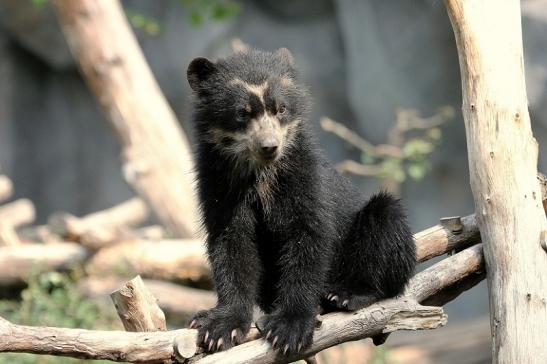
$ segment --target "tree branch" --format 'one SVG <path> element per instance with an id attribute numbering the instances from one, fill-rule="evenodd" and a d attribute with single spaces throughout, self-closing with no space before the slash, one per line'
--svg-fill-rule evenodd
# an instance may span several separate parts
<path id="1" fill-rule="evenodd" d="M 67 213 L 59 213 L 52 215 L 49 219 L 49 225 L 50 229 L 64 238 L 71 241 L 76 241 L 81 243 L 92 250 L 97 250 L 117 240 L 130 236 L 129 227 L 137 225 L 143 222 L 148 218 L 149 212 L 148 208 L 144 202 L 139 198 L 133 198 L 110 208 L 81 217 L 77 217 Z"/>
<path id="2" fill-rule="evenodd" d="M 209 281 L 209 268 L 206 258 L 205 249 L 201 240 L 180 240 L 170 239 L 172 240 L 151 241 L 141 240 L 124 242 L 101 249 L 91 258 L 86 266 L 86 271 L 93 275 L 98 276 L 112 275 L 121 272 L 126 276 L 132 276 L 140 273 L 143 277 L 176 281 Z"/>
<path id="3" fill-rule="evenodd" d="M 250 362 L 269 363 L 284 363 L 309 356 L 327 348 L 347 341 L 351 341 L 398 330 L 412 330 L 438 328 L 446 323 L 446 317 L 440 307 L 423 307 L 417 302 L 435 295 L 444 288 L 475 274 L 482 268 L 482 247 L 478 245 L 467 249 L 446 259 L 413 277 L 404 296 L 394 299 L 383 300 L 371 306 L 353 313 L 334 313 L 323 316 L 322 324 L 314 335 L 314 341 L 310 349 L 294 358 L 280 358 L 263 339 L 254 340 L 223 352 L 207 356 L 199 355 L 191 359 L 190 363 L 246 363 Z M 104 359 L 116 361 L 143 362 L 159 362 L 172 359 L 177 345 L 183 345 L 187 348 L 192 342 L 195 347 L 196 331 L 187 329 L 163 332 L 139 333 L 34 327 L 15 325 L 3 320 L 0 324 L 0 352 L 12 351 L 71 356 L 92 359 Z"/>
<path id="4" fill-rule="evenodd" d="M 85 248 L 75 243 L 53 243 L 49 244 L 26 244 L 14 246 L 0 247 L 0 285 L 4 286 L 9 285 L 20 284 L 26 281 L 30 274 L 50 271 L 65 270 L 85 260 L 89 254 Z"/>

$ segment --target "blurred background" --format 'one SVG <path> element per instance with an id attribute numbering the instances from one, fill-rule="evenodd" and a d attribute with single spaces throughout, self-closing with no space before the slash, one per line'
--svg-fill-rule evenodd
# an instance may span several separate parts
<path id="1" fill-rule="evenodd" d="M 442 0 L 258 0 L 254 1 L 126 0 L 121 2 L 151 69 L 188 138 L 192 140 L 189 103 L 190 90 L 186 80 L 186 66 L 195 57 L 219 58 L 242 44 L 267 50 L 289 47 L 314 100 L 310 121 L 329 157 L 369 194 L 383 187 L 399 192 L 407 205 L 412 226 L 416 232 L 437 224 L 439 217 L 470 214 L 474 210 L 468 175 L 464 124 L 460 113 L 461 95 L 458 60 L 452 30 Z M 14 186 L 12 200 L 27 198 L 35 205 L 34 226 L 50 226 L 53 214 L 60 211 L 79 217 L 115 206 L 135 196 L 121 173 L 120 147 L 96 100 L 82 79 L 51 6 L 47 0 L 0 0 L 0 173 L 10 178 Z M 333 363 L 433 362 L 454 363 L 490 363 L 487 295 L 485 281 L 446 306 L 450 325 L 434 332 L 393 334 L 384 348 L 373 350 L 368 343 L 352 343 L 323 360 Z M 0 287 L 0 314 L 14 321 L 63 326 L 111 327 L 101 307 L 87 302 L 94 294 L 78 283 L 90 273 L 88 268 L 83 272 L 37 274 L 24 283 Z M 522 16 L 528 96 L 534 134 L 540 145 L 539 171 L 547 171 L 544 153 L 547 143 L 547 0 L 522 0 Z M 347 129 L 372 145 L 392 144 L 406 152 L 404 159 L 376 155 L 375 149 L 359 148 L 339 131 Z M 0 362 L 45 362 L 49 360 L 26 355 L 10 356 L 0 355 Z M 179 326 L 184 319 L 174 311 L 172 325 Z M 408 124 L 425 126 L 402 132 L 401 127 Z M 207 283 L 192 281 L 190 285 L 206 289 Z M 36 233 L 23 228 L 21 237 Z M 73 301 L 72 312 L 64 303 Z M 145 224 L 156 224 L 153 216 Z"/>

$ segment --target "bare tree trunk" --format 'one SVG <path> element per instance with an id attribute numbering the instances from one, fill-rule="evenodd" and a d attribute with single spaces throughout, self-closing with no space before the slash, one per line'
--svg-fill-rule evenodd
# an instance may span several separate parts
<path id="1" fill-rule="evenodd" d="M 122 146 L 123 173 L 126 180 L 150 205 L 163 224 L 179 237 L 191 237 L 196 232 L 197 212 L 193 184 L 193 165 L 189 145 L 172 111 L 161 92 L 149 68 L 125 17 L 118 0 L 55 0 L 54 5 L 70 48 L 79 65 L 84 77 L 97 99 Z"/>
<path id="2" fill-rule="evenodd" d="M 547 224 L 542 205 L 539 182 L 536 177 L 538 150 L 537 143 L 532 134 L 525 87 L 520 10 L 520 0 L 445 0 L 457 43 L 461 70 L 463 97 L 463 113 L 466 129 L 471 184 L 476 207 L 476 215 L 484 245 L 490 300 L 493 361 L 497 363 L 547 363 L 547 351 L 544 346 L 547 332 L 547 253 L 542 249 L 540 240 L 547 229 Z"/>

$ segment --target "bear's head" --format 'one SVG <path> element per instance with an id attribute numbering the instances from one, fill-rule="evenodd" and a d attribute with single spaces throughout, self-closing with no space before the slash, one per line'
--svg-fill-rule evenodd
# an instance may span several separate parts
<path id="1" fill-rule="evenodd" d="M 194 118 L 200 142 L 211 143 L 215 148 L 231 158 L 248 162 L 255 167 L 268 166 L 281 159 L 295 143 L 295 138 L 308 110 L 308 97 L 305 88 L 297 82 L 297 76 L 292 55 L 285 47 L 272 53 L 258 50 L 252 50 L 236 53 L 224 59 L 213 62 L 205 58 L 196 58 L 188 66 L 187 75 L 188 81 L 196 96 Z"/>

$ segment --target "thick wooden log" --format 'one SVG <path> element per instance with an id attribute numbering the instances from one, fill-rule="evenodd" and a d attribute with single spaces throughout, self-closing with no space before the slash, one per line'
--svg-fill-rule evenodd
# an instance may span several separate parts
<path id="1" fill-rule="evenodd" d="M 420 302 L 439 293 L 441 289 L 452 286 L 456 283 L 460 282 L 465 278 L 473 274 L 480 274 L 481 270 L 484 265 L 482 250 L 482 243 L 466 249 L 450 258 L 445 259 L 417 274 L 409 283 L 406 290 L 406 295 L 413 297 Z M 422 277 L 430 277 L 427 279 L 419 279 Z"/>
<path id="2" fill-rule="evenodd" d="M 474 214 L 459 219 L 461 224 L 460 230 L 452 231 L 441 223 L 437 225 L 417 233 L 414 236 L 416 242 L 418 262 L 426 261 L 432 258 L 446 253 L 456 249 L 461 249 L 480 242 L 480 234 Z"/>
<path id="3" fill-rule="evenodd" d="M 171 230 L 178 237 L 192 237 L 197 230 L 198 212 L 194 194 L 194 169 L 189 145 L 173 112 L 161 92 L 131 30 L 119 0 L 55 0 L 54 5 L 69 46 L 79 66 L 84 77 L 102 108 L 122 147 L 123 173 L 126 180 L 152 208 L 164 226 Z"/>
<path id="4" fill-rule="evenodd" d="M 160 363 L 166 360 L 170 360 L 174 355 L 173 345 L 176 338 L 180 336 L 195 341 L 197 336 L 195 330 L 184 330 L 149 332 L 106 331 L 44 327 L 32 327 L 12 324 L 0 317 L 0 352 L 21 352 L 67 356 L 85 359 L 101 359 L 121 362 L 142 363 Z"/>
<path id="5" fill-rule="evenodd" d="M 103 276 L 123 273 L 124 276 L 139 274 L 143 277 L 176 281 L 200 281 L 209 277 L 209 270 L 202 240 L 180 240 L 138 241 L 128 241 L 99 250 L 90 260 L 86 267 L 86 271 L 93 275 Z"/>
<path id="6" fill-rule="evenodd" d="M 145 221 L 148 217 L 149 213 L 148 208 L 144 202 L 139 198 L 134 198 L 120 204 L 105 210 L 99 211 L 80 218 L 67 213 L 56 213 L 49 218 L 49 226 L 51 230 L 65 238 L 67 240 L 80 242 L 94 251 L 117 240 L 128 238 L 130 234 L 129 227 L 137 225 Z"/>
<path id="7" fill-rule="evenodd" d="M 471 185 L 485 253 L 488 280 L 493 346 L 493 361 L 497 363 L 521 363 L 533 361 L 539 363 L 547 363 L 547 352 L 544 341 L 547 324 L 547 253 L 541 246 L 542 237 L 547 233 L 547 222 L 541 199 L 541 190 L 537 178 L 538 147 L 532 132 L 525 85 L 520 7 L 520 0 L 444 0 L 454 31 L 459 58 L 463 101 L 462 109 L 466 131 Z"/>
<path id="8" fill-rule="evenodd" d="M 119 288 L 110 294 L 112 300 L 126 331 L 136 332 L 166 331 L 166 322 L 164 313 L 158 305 L 157 300 L 144 284 L 140 276 L 137 276 L 131 280 L 126 282 Z"/>
<path id="9" fill-rule="evenodd" d="M 62 270 L 68 269 L 75 265 L 80 264 L 88 257 L 88 251 L 83 247 L 75 243 L 53 243 L 51 244 L 27 244 L 12 246 L 0 247 L 0 286 L 9 285 L 20 284 L 26 281 L 30 274 L 36 274 L 42 272 Z"/>

